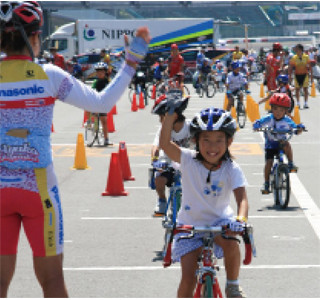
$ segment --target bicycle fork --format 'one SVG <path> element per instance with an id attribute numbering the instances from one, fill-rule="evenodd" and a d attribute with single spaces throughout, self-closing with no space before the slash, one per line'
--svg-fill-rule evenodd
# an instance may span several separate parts
<path id="1" fill-rule="evenodd" d="M 203 290 L 207 276 L 210 276 L 212 284 L 212 290 L 213 298 L 223 298 L 222 293 L 217 278 L 217 271 L 219 271 L 219 266 L 215 265 L 217 264 L 212 262 L 212 251 L 210 247 L 206 246 L 205 246 L 202 251 L 202 255 L 201 259 L 198 264 L 199 264 L 199 268 L 196 273 L 198 280 L 196 288 L 194 295 L 194 298 L 200 298 L 203 293 Z"/>

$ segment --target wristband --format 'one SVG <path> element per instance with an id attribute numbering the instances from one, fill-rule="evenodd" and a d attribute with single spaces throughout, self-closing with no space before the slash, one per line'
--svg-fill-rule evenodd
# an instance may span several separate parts
<path id="1" fill-rule="evenodd" d="M 247 223 L 247 218 L 243 216 L 238 216 L 237 215 L 236 220 L 240 222 L 244 222 Z"/>

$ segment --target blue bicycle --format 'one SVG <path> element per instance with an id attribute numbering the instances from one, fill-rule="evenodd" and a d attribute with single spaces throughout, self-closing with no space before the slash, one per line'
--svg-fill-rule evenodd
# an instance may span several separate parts
<path id="1" fill-rule="evenodd" d="M 267 132 L 273 135 L 275 140 L 279 141 L 279 153 L 275 157 L 272 168 L 270 176 L 270 184 L 271 192 L 273 192 L 274 197 L 275 205 L 279 206 L 284 209 L 288 206 L 290 199 L 290 169 L 287 163 L 284 162 L 284 147 L 286 143 L 291 139 L 293 134 L 298 132 L 295 130 L 280 130 L 268 127 L 256 129 L 256 131 Z M 302 131 L 307 131 L 304 127 Z"/>

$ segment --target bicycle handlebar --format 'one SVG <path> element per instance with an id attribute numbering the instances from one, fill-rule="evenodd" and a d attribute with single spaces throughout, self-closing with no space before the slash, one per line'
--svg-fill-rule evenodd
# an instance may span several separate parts
<path id="1" fill-rule="evenodd" d="M 229 236 L 225 235 L 230 232 L 229 225 L 219 226 L 203 226 L 181 225 L 183 226 L 169 225 L 165 224 L 164 227 L 168 229 L 172 229 L 172 233 L 170 239 L 167 250 L 166 255 L 163 260 L 163 266 L 166 267 L 170 266 L 172 261 L 171 258 L 171 248 L 174 235 L 178 233 L 185 232 L 190 232 L 191 234 L 187 236 L 178 238 L 181 239 L 188 239 L 193 238 L 195 233 L 199 232 L 203 232 L 220 233 L 223 238 L 237 240 L 240 244 L 240 240 L 234 237 Z M 243 261 L 243 264 L 247 265 L 251 263 L 252 255 L 256 258 L 256 250 L 254 245 L 253 236 L 253 229 L 252 225 L 248 224 L 244 224 L 242 232 L 237 232 L 238 235 L 241 235 L 245 244 L 245 257 Z"/>
<path id="2" fill-rule="evenodd" d="M 262 132 L 267 132 L 271 134 L 275 137 L 276 140 L 280 141 L 289 141 L 292 137 L 293 134 L 297 134 L 297 132 L 301 129 L 305 132 L 309 131 L 305 128 L 301 127 L 301 128 L 285 130 L 281 129 L 277 129 L 269 127 L 263 127 L 265 128 L 260 128 L 254 129 L 255 131 Z M 284 134 L 289 136 L 283 137 L 276 137 L 277 134 Z"/>

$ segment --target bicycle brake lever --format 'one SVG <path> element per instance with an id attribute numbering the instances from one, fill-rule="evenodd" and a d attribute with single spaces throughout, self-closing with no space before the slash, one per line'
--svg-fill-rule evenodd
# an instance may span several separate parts
<path id="1" fill-rule="evenodd" d="M 179 237 L 177 240 L 178 241 L 181 239 L 190 239 L 194 237 L 195 233 L 193 231 L 191 234 L 184 236 Z"/>

